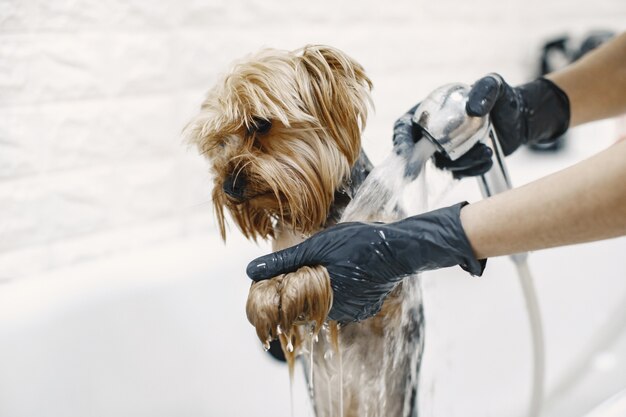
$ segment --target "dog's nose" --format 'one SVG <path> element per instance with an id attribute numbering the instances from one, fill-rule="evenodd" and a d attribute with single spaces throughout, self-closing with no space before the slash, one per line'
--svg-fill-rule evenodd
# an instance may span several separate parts
<path id="1" fill-rule="evenodd" d="M 229 196 L 237 200 L 241 201 L 245 199 L 244 195 L 246 184 L 246 179 L 244 174 L 240 172 L 236 175 L 229 174 L 226 178 L 223 184 L 223 191 Z"/>

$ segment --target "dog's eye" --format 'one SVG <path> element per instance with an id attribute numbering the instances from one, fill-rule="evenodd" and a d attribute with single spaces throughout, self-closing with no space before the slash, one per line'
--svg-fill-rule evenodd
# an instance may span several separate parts
<path id="1" fill-rule="evenodd" d="M 264 135 L 268 133 L 272 126 L 272 122 L 269 120 L 255 117 L 253 120 L 253 126 L 251 126 L 249 133 L 256 133 L 260 135 Z"/>

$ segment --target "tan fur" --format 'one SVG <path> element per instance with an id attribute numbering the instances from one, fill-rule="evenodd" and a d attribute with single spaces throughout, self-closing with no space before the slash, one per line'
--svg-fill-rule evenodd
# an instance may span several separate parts
<path id="1" fill-rule="evenodd" d="M 274 249 L 291 246 L 325 226 L 336 190 L 349 180 L 350 169 L 358 157 L 361 147 L 361 134 L 366 122 L 370 97 L 371 82 L 360 65 L 341 51 L 328 46 L 310 45 L 294 51 L 264 50 L 237 63 L 209 92 L 198 115 L 185 128 L 186 137 L 210 160 L 213 179 L 213 200 L 222 238 L 226 237 L 226 212 L 248 239 L 274 238 Z M 325 267 L 317 266 L 252 284 L 245 312 L 263 344 L 278 337 L 292 370 L 295 356 L 305 350 L 303 343 L 318 334 L 324 324 L 329 340 L 319 342 L 320 349 L 314 356 L 321 375 L 332 378 L 331 361 L 325 361 L 324 349 L 339 350 L 339 339 L 356 347 L 345 352 L 351 374 L 346 377 L 348 386 L 335 386 L 344 396 L 344 416 L 356 416 L 363 404 L 362 390 L 373 404 L 378 401 L 363 386 L 363 378 L 408 381 L 409 377 L 392 368 L 380 370 L 378 364 L 367 373 L 357 370 L 366 361 L 383 356 L 386 326 L 394 319 L 401 332 L 404 328 L 398 317 L 404 314 L 400 286 L 386 301 L 381 312 L 374 318 L 348 326 L 339 333 L 337 323 L 325 323 L 334 298 Z M 222 190 L 228 175 L 246 177 L 245 197 L 242 201 L 231 197 Z M 407 407 L 404 391 L 396 388 L 397 393 L 388 395 L 389 404 L 379 405 L 397 416 Z M 270 120 L 272 125 L 267 133 L 260 133 L 254 128 L 259 119 Z M 332 411 L 319 404 L 315 407 L 319 415 L 331 415 Z M 408 360 L 398 365 L 409 370 L 411 365 Z M 324 397 L 326 390 L 316 390 L 316 396 Z"/>
<path id="2" fill-rule="evenodd" d="M 269 280 L 254 283 L 251 287 L 246 308 L 246 313 L 249 321 L 256 329 L 259 339 L 265 343 L 282 336 L 280 339 L 291 369 L 293 365 L 294 355 L 300 348 L 300 332 L 298 325 L 313 324 L 313 334 L 318 334 L 327 316 L 332 304 L 332 291 L 327 270 L 323 266 L 312 267 L 304 267 L 293 273 L 282 275 Z M 287 344 L 291 341 L 292 349 L 287 349 Z"/>
<path id="3" fill-rule="evenodd" d="M 361 148 L 361 133 L 367 118 L 371 84 L 361 65 L 337 49 L 325 46 L 310 45 L 294 51 L 264 50 L 235 64 L 229 73 L 209 91 L 199 114 L 186 126 L 185 135 L 211 162 L 214 181 L 213 200 L 222 237 L 226 237 L 225 208 L 246 237 L 254 239 L 276 237 L 276 223 L 301 235 L 312 234 L 324 225 L 337 188 L 348 179 L 350 168 L 358 156 Z M 327 271 L 322 267 L 302 269 L 252 286 L 246 310 L 249 321 L 256 327 L 258 336 L 264 343 L 279 336 L 278 327 L 282 328 L 284 341 L 298 334 L 295 326 L 305 321 L 314 322 L 317 333 L 326 318 L 332 302 L 332 292 Z M 245 202 L 235 201 L 222 191 L 223 182 L 228 175 L 245 175 L 247 182 Z M 258 118 L 272 121 L 272 128 L 265 134 L 249 133 Z"/>
<path id="4" fill-rule="evenodd" d="M 226 237 L 225 208 L 229 211 L 233 219 L 245 236 L 252 239 L 273 237 L 276 220 L 302 233 L 309 234 L 318 230 L 324 223 L 333 200 L 334 192 L 348 177 L 351 166 L 359 155 L 361 131 L 366 122 L 371 82 L 360 65 L 339 50 L 325 46 L 308 46 L 294 51 L 265 50 L 236 64 L 228 74 L 208 93 L 199 113 L 185 129 L 185 136 L 211 160 L 214 180 L 213 200 L 222 237 Z M 243 202 L 234 201 L 221 191 L 225 176 L 230 173 L 245 174 L 249 184 L 247 191 L 249 197 Z M 257 118 L 272 120 L 272 129 L 265 135 L 249 133 Z"/>

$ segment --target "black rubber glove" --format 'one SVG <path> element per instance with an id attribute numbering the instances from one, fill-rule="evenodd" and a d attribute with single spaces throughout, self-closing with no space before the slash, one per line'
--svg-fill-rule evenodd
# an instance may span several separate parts
<path id="1" fill-rule="evenodd" d="M 472 116 L 483 116 L 489 113 L 504 154 L 508 156 L 523 144 L 542 143 L 550 142 L 558 138 L 568 129 L 570 117 L 570 108 L 568 96 L 556 85 L 548 79 L 542 78 L 514 88 L 507 84 L 499 74 L 491 74 L 478 80 L 472 87 L 469 93 L 466 108 L 467 113 Z M 482 175 L 492 167 L 491 150 L 482 143 L 478 143 L 470 151 L 454 162 L 439 152 L 434 155 L 434 163 L 438 168 L 450 170 L 455 178 Z M 394 127 L 394 146 L 396 134 L 403 139 L 410 133 L 414 142 L 421 138 L 420 131 L 410 124 L 407 113 L 397 121 Z M 417 106 L 409 111 L 412 116 Z"/>
<path id="2" fill-rule="evenodd" d="M 406 149 L 412 148 L 410 147 L 423 137 L 419 129 L 412 123 L 412 117 L 420 103 L 418 103 L 410 109 L 394 123 L 393 138 L 392 137 L 394 150 L 398 153 L 402 153 Z"/>
<path id="3" fill-rule="evenodd" d="M 568 96 L 558 86 L 548 79 L 542 78 L 514 88 L 507 84 L 499 74 L 491 74 L 482 78 L 475 83 L 469 93 L 466 107 L 467 113 L 471 116 L 483 116 L 489 113 L 505 156 L 512 154 L 517 148 L 523 144 L 551 141 L 559 137 L 568 129 L 570 118 L 570 108 Z"/>
<path id="4" fill-rule="evenodd" d="M 460 221 L 460 211 L 465 202 L 453 206 L 436 210 L 389 224 L 352 222 L 339 224 L 325 230 L 296 246 L 255 259 L 247 266 L 247 274 L 251 279 L 258 281 L 294 271 L 303 266 L 323 265 L 329 272 L 333 294 L 333 303 L 329 315 L 330 319 L 342 322 L 359 321 L 374 315 L 379 311 L 386 296 L 400 280 L 409 275 L 419 272 L 457 265 L 474 275 L 482 275 L 486 260 L 476 260 Z"/>
<path id="5" fill-rule="evenodd" d="M 491 169 L 493 162 L 492 157 L 493 153 L 491 149 L 483 143 L 478 142 L 468 151 L 456 160 L 453 161 L 443 154 L 439 152 L 435 153 L 433 157 L 435 165 L 441 169 L 449 170 L 455 179 L 459 179 L 467 177 L 482 175 Z"/>

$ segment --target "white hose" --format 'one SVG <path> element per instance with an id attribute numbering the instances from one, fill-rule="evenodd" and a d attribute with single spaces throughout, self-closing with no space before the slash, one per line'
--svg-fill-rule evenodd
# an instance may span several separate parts
<path id="1" fill-rule="evenodd" d="M 530 326 L 532 342 L 533 366 L 531 396 L 527 414 L 528 417 L 540 417 L 544 393 L 545 363 L 544 334 L 537 296 L 534 287 L 532 277 L 527 261 L 528 253 L 523 253 L 509 256 L 517 270 L 524 298 Z M 478 178 L 479 184 L 482 194 L 486 198 L 511 189 L 512 185 L 496 133 L 490 125 L 488 138 L 484 141 L 493 151 L 493 167 L 486 173 Z"/>
<path id="2" fill-rule="evenodd" d="M 511 256 L 517 271 L 524 298 L 530 326 L 532 343 L 533 365 L 531 395 L 527 415 L 530 417 L 538 417 L 540 416 L 544 393 L 545 359 L 544 337 L 542 321 L 537 297 L 528 263 L 526 254 Z"/>

